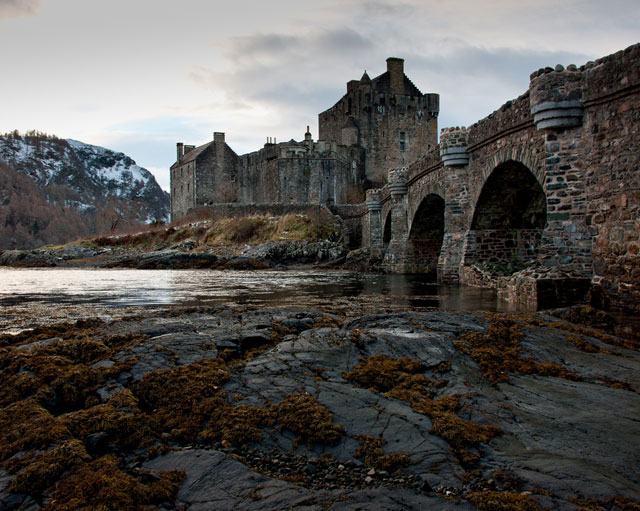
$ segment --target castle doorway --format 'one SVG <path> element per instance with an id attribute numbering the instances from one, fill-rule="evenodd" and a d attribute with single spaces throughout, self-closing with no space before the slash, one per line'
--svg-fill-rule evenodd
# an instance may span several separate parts
<path id="1" fill-rule="evenodd" d="M 406 255 L 406 272 L 411 273 L 423 273 L 436 279 L 437 273 L 438 260 L 443 241 L 445 227 L 444 220 L 445 202 L 443 198 L 436 194 L 429 194 L 422 201 L 414 217 L 408 237 Z"/>

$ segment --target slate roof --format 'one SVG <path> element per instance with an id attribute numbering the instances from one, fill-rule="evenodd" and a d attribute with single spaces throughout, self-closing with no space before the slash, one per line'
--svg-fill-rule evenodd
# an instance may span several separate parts
<path id="1" fill-rule="evenodd" d="M 201 154 L 215 142 L 211 141 L 192 150 L 185 154 L 183 158 L 179 162 L 175 162 L 172 166 L 181 165 L 194 161 Z"/>
<path id="2" fill-rule="evenodd" d="M 386 93 L 390 92 L 390 75 L 388 71 L 372 79 L 372 89 L 378 92 L 382 93 Z M 411 96 L 422 96 L 422 92 L 417 88 L 409 78 L 405 74 L 404 78 L 405 84 L 405 94 Z"/>

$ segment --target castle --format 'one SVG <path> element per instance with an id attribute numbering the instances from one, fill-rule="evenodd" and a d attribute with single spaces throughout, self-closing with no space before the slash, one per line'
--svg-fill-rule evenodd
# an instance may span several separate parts
<path id="1" fill-rule="evenodd" d="M 239 156 L 226 145 L 223 133 L 214 134 L 214 141 L 197 148 L 178 144 L 177 162 L 171 167 L 172 215 L 175 220 L 194 208 L 207 207 L 216 212 L 252 213 L 258 206 L 280 212 L 302 205 L 323 206 L 342 219 L 351 248 L 364 247 L 381 258 L 388 271 L 431 273 L 441 282 L 488 287 L 530 309 L 560 306 L 585 301 L 587 294 L 606 307 L 640 313 L 640 43 L 582 66 L 572 65 L 540 68 L 530 76 L 530 86 L 521 96 L 469 127 L 444 128 L 437 142 L 438 94 L 422 94 L 404 74 L 402 59 L 388 58 L 386 72 L 372 80 L 366 75 L 347 83 L 347 93 L 332 107 L 319 115 L 319 141 L 313 141 L 308 129 L 303 142 L 269 143 L 257 152 Z"/>
<path id="2" fill-rule="evenodd" d="M 404 60 L 397 58 L 388 58 L 386 72 L 372 80 L 365 71 L 361 79 L 348 81 L 346 94 L 331 108 L 319 114 L 319 140 L 314 141 L 308 127 L 303 140 L 278 143 L 270 138 L 261 150 L 238 156 L 226 142 L 224 133 L 214 133 L 212 141 L 199 147 L 177 143 L 177 162 L 171 168 L 172 219 L 178 219 L 194 208 L 225 203 L 250 204 L 269 204 L 326 205 L 362 203 L 366 188 L 385 185 L 388 168 L 411 163 L 437 145 L 437 117 L 439 109 L 439 95 L 423 93 L 404 75 Z"/>

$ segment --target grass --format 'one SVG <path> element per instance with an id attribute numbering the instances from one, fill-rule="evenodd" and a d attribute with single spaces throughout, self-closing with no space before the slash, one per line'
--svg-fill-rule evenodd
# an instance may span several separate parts
<path id="1" fill-rule="evenodd" d="M 337 241 L 341 238 L 341 228 L 333 219 L 323 218 L 319 223 L 315 217 L 303 214 L 286 214 L 281 216 L 258 215 L 200 220 L 196 222 L 179 224 L 164 228 L 156 228 L 135 234 L 119 236 L 100 237 L 81 242 L 84 246 L 95 247 L 120 247 L 153 250 L 163 249 L 187 240 L 193 241 L 195 250 L 221 246 L 235 246 L 265 243 L 271 241 L 312 241 L 319 239 Z"/>

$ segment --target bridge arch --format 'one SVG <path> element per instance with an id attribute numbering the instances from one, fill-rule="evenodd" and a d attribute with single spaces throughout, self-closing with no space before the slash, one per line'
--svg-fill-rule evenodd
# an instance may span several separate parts
<path id="1" fill-rule="evenodd" d="M 430 193 L 422 199 L 411 222 L 406 248 L 406 271 L 410 273 L 424 273 L 431 276 L 435 279 L 437 275 L 438 260 L 443 243 L 445 228 L 445 201 L 439 194 Z"/>
<path id="2" fill-rule="evenodd" d="M 392 234 L 392 212 L 390 209 L 387 214 L 384 222 L 383 231 L 383 246 L 386 250 L 391 240 Z"/>
<path id="3" fill-rule="evenodd" d="M 464 265 L 484 266 L 490 272 L 496 274 L 510 274 L 526 266 L 536 259 L 547 219 L 546 197 L 543 186 L 533 171 L 522 162 L 514 160 L 508 160 L 497 165 L 485 180 L 476 202 L 470 228 L 468 233 L 464 258 Z"/>

